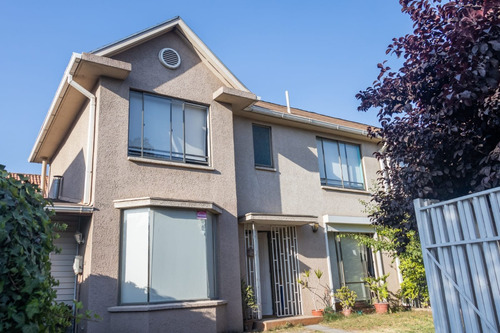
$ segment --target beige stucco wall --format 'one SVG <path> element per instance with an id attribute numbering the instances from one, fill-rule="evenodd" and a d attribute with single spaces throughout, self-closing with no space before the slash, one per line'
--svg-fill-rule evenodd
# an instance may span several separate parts
<path id="1" fill-rule="evenodd" d="M 236 172 L 238 203 L 238 216 L 251 212 L 277 214 L 316 215 L 321 228 L 314 234 L 309 225 L 298 227 L 298 242 L 301 271 L 305 269 L 321 269 L 325 274 L 321 281 L 328 284 L 330 276 L 328 265 L 326 243 L 323 219 L 323 215 L 331 215 L 357 217 L 366 217 L 363 204 L 359 200 L 369 201 L 370 197 L 368 191 L 353 191 L 331 188 L 321 188 L 316 143 L 316 136 L 360 144 L 366 189 L 368 189 L 377 177 L 378 161 L 373 157 L 373 153 L 380 148 L 375 142 L 370 142 L 365 139 L 356 140 L 343 137 L 339 132 L 295 128 L 288 123 L 271 119 L 267 122 L 261 118 L 255 119 L 239 116 L 234 116 Z M 252 123 L 271 126 L 273 159 L 275 171 L 260 170 L 254 167 L 254 157 L 252 135 Z M 396 271 L 390 267 L 390 259 L 385 257 L 383 263 L 385 269 L 390 272 L 390 286 L 393 292 L 399 290 Z M 312 301 L 308 291 L 303 291 L 304 314 L 309 314 L 313 307 Z M 240 259 L 243 265 L 240 270 L 244 271 L 245 256 L 244 245 L 240 244 Z M 240 238 L 244 234 L 240 228 Z"/>
<path id="2" fill-rule="evenodd" d="M 242 326 L 239 270 L 237 229 L 235 175 L 232 118 L 232 112 L 229 107 L 213 101 L 211 96 L 222 84 L 207 68 L 186 44 L 175 33 L 169 33 L 120 54 L 114 58 L 132 63 L 132 72 L 125 81 L 102 78 L 97 93 L 96 141 L 93 202 L 96 209 L 91 227 L 92 243 L 91 258 L 86 258 L 86 262 L 90 267 L 90 273 L 82 287 L 86 289 L 87 307 L 100 315 L 104 319 L 97 323 L 87 322 L 88 330 L 94 332 L 117 331 L 116 327 L 131 329 L 139 324 L 143 331 L 175 331 L 193 319 L 197 312 L 201 314 L 197 318 L 211 318 L 217 324 L 196 326 L 199 332 L 228 331 L 240 331 Z M 227 301 L 227 305 L 193 311 L 189 309 L 163 310 L 147 314 L 143 312 L 111 313 L 107 309 L 118 304 L 121 211 L 113 207 L 113 200 L 139 197 L 155 197 L 185 200 L 214 202 L 224 210 L 217 220 L 218 240 L 216 252 L 218 264 L 218 295 L 220 299 Z M 182 164 L 171 166 L 131 161 L 127 159 L 128 131 L 129 92 L 132 88 L 209 105 L 211 152 L 210 162 L 214 170 L 185 168 Z M 172 71 L 162 66 L 158 60 L 158 51 L 165 47 L 172 47 L 178 51 L 182 59 L 181 68 Z"/>
<path id="3" fill-rule="evenodd" d="M 50 162 L 49 175 L 50 173 L 49 184 L 52 184 L 53 176 L 63 176 L 63 182 L 60 194 L 61 199 L 77 203 L 82 201 L 83 197 L 85 180 L 85 166 L 87 155 L 88 121 L 89 115 L 89 102 L 85 106 L 73 123 L 72 127 L 65 138 L 61 143 L 56 153 Z"/>

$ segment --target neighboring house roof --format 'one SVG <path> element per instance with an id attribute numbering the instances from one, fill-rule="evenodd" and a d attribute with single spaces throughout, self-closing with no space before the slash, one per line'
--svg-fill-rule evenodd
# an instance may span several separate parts
<path id="1" fill-rule="evenodd" d="M 42 180 L 40 179 L 42 178 L 40 174 L 32 174 L 14 173 L 9 173 L 9 176 L 20 181 L 22 176 L 28 178 L 28 182 L 32 184 L 36 185 L 41 188 L 41 184 Z M 49 188 L 48 187 L 48 177 L 45 177 L 45 189 Z M 44 195 L 45 197 L 45 192 Z"/>

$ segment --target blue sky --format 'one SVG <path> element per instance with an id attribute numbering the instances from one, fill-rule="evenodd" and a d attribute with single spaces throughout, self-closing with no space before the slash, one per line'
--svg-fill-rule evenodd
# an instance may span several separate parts
<path id="1" fill-rule="evenodd" d="M 66 66 L 73 52 L 87 52 L 141 30 L 179 15 L 205 43 L 246 86 L 264 100 L 285 105 L 285 90 L 289 90 L 291 106 L 346 119 L 376 125 L 376 112 L 362 113 L 356 111 L 358 103 L 353 95 L 371 85 L 378 73 L 376 64 L 386 59 L 385 51 L 392 38 L 402 36 L 411 31 L 411 20 L 401 13 L 397 0 L 334 1 L 236 1 L 127 1 L 50 1 L 3 1 L 0 13 L 0 72 L 2 76 L 0 83 L 0 164 L 4 164 L 10 172 L 40 173 L 40 164 L 29 164 L 27 160 Z"/>

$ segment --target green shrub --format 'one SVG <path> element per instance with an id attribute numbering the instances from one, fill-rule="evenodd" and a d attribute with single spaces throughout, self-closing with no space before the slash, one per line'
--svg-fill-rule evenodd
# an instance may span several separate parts
<path id="1" fill-rule="evenodd" d="M 59 332 L 71 325 L 71 309 L 65 304 L 55 302 L 56 293 L 53 287 L 58 284 L 50 274 L 51 264 L 49 260 L 49 253 L 55 250 L 53 240 L 55 236 L 54 225 L 50 222 L 51 212 L 44 208 L 51 203 L 44 199 L 37 186 L 29 183 L 27 179 L 17 180 L 9 177 L 5 167 L 0 164 L 0 249 L 0 314 L 0 331 L 23 332 Z"/>

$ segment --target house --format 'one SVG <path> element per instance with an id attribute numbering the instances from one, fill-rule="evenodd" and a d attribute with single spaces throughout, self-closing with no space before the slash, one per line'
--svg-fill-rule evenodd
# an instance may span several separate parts
<path id="1" fill-rule="evenodd" d="M 75 241 L 72 249 L 76 259 L 65 261 L 77 273 L 74 282 L 68 281 L 73 296 L 102 317 L 102 321 L 81 323 L 79 330 L 94 332 L 221 332 L 242 331 L 241 278 L 254 287 L 259 305 L 258 317 L 309 315 L 314 304 L 296 282 L 300 272 L 309 268 L 325 271 L 325 282 L 336 288 L 345 283 L 358 292 L 360 301 L 370 298 L 361 278 L 369 273 L 378 274 L 392 270 L 390 260 L 357 245 L 352 239 L 337 237 L 342 232 L 373 232 L 359 199 L 368 199 L 367 189 L 380 166 L 372 155 L 379 147 L 376 141 L 367 138 L 365 125 L 262 101 L 239 81 L 180 18 L 175 18 L 88 53 L 72 55 L 28 160 L 42 164 L 42 179 L 48 173 L 51 196 L 57 199 L 54 205 L 57 219 L 70 225 L 61 238 Z M 399 289 L 396 271 L 390 277 L 391 290 Z"/>

